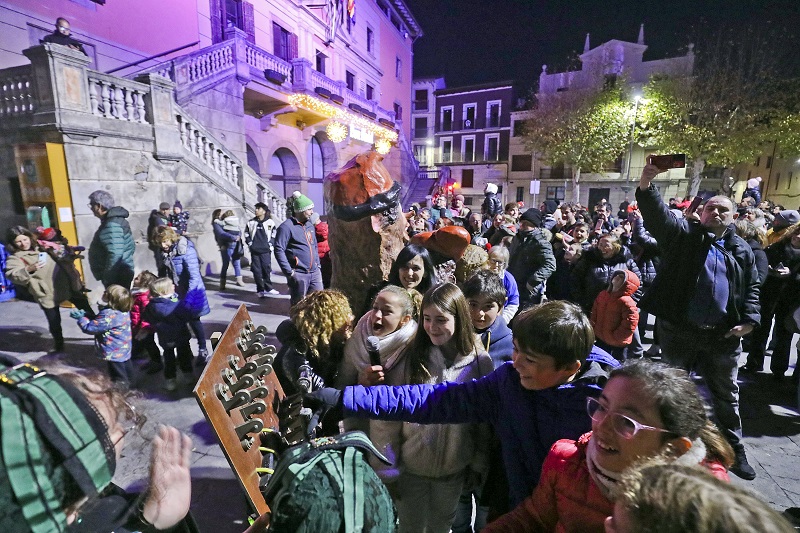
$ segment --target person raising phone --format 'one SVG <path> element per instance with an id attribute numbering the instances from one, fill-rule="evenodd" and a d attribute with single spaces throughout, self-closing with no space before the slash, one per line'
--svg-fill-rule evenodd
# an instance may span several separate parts
<path id="1" fill-rule="evenodd" d="M 698 221 L 676 218 L 672 216 L 657 190 L 651 183 L 655 176 L 667 170 L 649 162 L 642 172 L 636 198 L 646 227 L 657 240 L 662 259 L 661 267 L 650 288 L 639 303 L 640 309 L 658 317 L 657 327 L 664 361 L 673 365 L 693 370 L 704 379 L 712 396 L 712 402 L 719 428 L 734 450 L 736 460 L 730 471 L 744 479 L 753 479 L 756 473 L 748 463 L 742 440 L 742 430 L 739 412 L 738 357 L 741 351 L 741 337 L 751 332 L 760 320 L 758 275 L 752 250 L 736 233 L 733 224 L 735 207 L 728 197 L 714 196 L 706 201 Z"/>

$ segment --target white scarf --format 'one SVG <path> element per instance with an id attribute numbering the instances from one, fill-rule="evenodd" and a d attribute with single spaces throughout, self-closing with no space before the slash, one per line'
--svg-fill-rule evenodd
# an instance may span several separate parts
<path id="1" fill-rule="evenodd" d="M 623 473 L 611 471 L 603 468 L 596 462 L 595 453 L 595 447 L 590 441 L 587 445 L 586 450 L 586 462 L 591 477 L 604 497 L 613 502 L 616 497 L 616 490 Z M 674 464 L 693 465 L 700 464 L 705 458 L 707 450 L 705 445 L 701 439 L 698 438 L 693 441 L 691 446 L 687 452 L 673 460 Z"/>
<path id="2" fill-rule="evenodd" d="M 379 339 L 379 349 L 381 365 L 387 373 L 401 361 L 403 352 L 417 331 L 417 324 L 412 318 L 403 326 L 397 330 Z M 371 313 L 367 312 L 359 321 L 354 332 L 352 342 L 348 342 L 345 347 L 345 360 L 356 362 L 362 362 L 369 366 L 369 358 L 366 343 L 366 338 L 374 334 L 370 323 Z"/>

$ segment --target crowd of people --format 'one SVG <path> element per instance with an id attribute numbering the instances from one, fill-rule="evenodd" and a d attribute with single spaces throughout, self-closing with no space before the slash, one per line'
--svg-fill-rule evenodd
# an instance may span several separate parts
<path id="1" fill-rule="evenodd" d="M 407 242 L 393 262 L 387 278 L 371 287 L 364 316 L 353 316 L 359 305 L 329 286 L 327 227 L 309 198 L 297 192 L 288 201 L 290 216 L 276 227 L 265 204 L 255 204 L 255 216 L 242 225 L 233 211 L 215 210 L 211 223 L 221 256 L 220 290 L 226 290 L 226 272 L 232 263 L 237 286 L 244 286 L 240 265 L 247 244 L 259 298 L 277 294 L 270 276 L 272 258 L 286 277 L 292 306 L 289 317 L 275 332 L 281 346 L 275 361 L 276 374 L 286 394 L 302 394 L 315 413 L 310 427 L 319 436 L 337 435 L 343 429 L 363 431 L 387 461 L 369 461 L 393 498 L 402 532 L 543 531 L 791 531 L 790 526 L 764 503 L 728 484 L 728 471 L 748 481 L 756 476 L 744 449 L 739 411 L 738 362 L 744 340 L 748 356 L 744 371 L 762 371 L 773 321 L 771 371 L 776 382 L 797 386 L 798 370 L 787 380 L 792 337 L 800 324 L 800 213 L 746 195 L 738 206 L 726 196 L 664 202 L 651 182 L 660 169 L 646 165 L 634 200 L 615 209 L 605 200 L 589 209 L 576 203 L 548 201 L 523 211 L 518 203 L 501 204 L 496 188 L 488 184 L 480 211 L 471 211 L 461 195 L 436 197 L 431 208 L 412 206 L 406 214 Z M 201 317 L 210 311 L 197 250 L 187 234 L 188 215 L 177 201 L 152 212 L 148 234 L 157 272 L 133 270 L 133 242 L 126 212 L 103 190 L 90 195 L 90 209 L 102 222 L 88 250 L 91 272 L 106 288 L 96 314 L 68 266 L 80 250 L 43 245 L 44 238 L 20 226 L 9 229 L 7 276 L 32 294 L 46 315 L 57 349 L 63 347 L 58 304 L 69 299 L 78 308 L 71 312 L 83 332 L 94 335 L 97 354 L 106 361 L 110 378 L 123 385 L 131 382 L 131 353 L 145 353 L 148 372 L 164 372 L 166 388 L 175 391 L 177 370 L 191 376 L 193 358 L 202 364 L 208 356 Z M 710 394 L 711 418 L 690 373 L 702 378 Z M 173 459 L 184 452 L 180 436 L 165 430 Z M 649 315 L 656 317 L 652 347 L 643 350 Z M 67 514 L 75 510 L 74 497 L 59 504 Z M 192 357 L 190 331 L 198 341 L 197 358 Z M 153 524 L 153 517 L 140 513 L 134 517 Z"/>

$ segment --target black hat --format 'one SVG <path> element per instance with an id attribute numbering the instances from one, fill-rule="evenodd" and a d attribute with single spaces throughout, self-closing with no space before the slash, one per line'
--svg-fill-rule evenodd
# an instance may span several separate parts
<path id="1" fill-rule="evenodd" d="M 520 221 L 526 221 L 532 224 L 536 227 L 542 227 L 543 218 L 542 214 L 540 210 L 535 208 L 530 208 L 521 214 Z"/>

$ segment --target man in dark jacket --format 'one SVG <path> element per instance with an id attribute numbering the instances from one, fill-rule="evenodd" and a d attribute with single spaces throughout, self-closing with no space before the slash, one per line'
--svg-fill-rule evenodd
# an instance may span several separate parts
<path id="1" fill-rule="evenodd" d="M 520 227 L 510 246 L 510 258 L 507 270 L 511 273 L 518 285 L 520 293 L 520 311 L 526 308 L 541 302 L 546 280 L 555 272 L 556 262 L 552 247 L 541 231 L 543 220 L 542 214 L 538 209 L 530 208 L 521 215 Z"/>
<path id="2" fill-rule="evenodd" d="M 43 43 L 52 43 L 65 46 L 81 52 L 85 55 L 87 55 L 81 43 L 71 36 L 71 31 L 69 22 L 64 17 L 59 17 L 56 21 L 56 28 L 54 32 L 44 37 L 41 41 Z"/>
<path id="3" fill-rule="evenodd" d="M 317 242 L 314 227 L 310 221 L 314 206 L 313 202 L 307 197 L 296 191 L 289 200 L 294 215 L 286 220 L 277 228 L 274 244 L 274 252 L 277 263 L 287 279 L 287 284 L 290 290 L 290 304 L 293 306 L 309 293 L 323 289 L 323 285 L 318 254 Z"/>
<path id="4" fill-rule="evenodd" d="M 94 236 L 88 251 L 88 258 L 92 275 L 106 287 L 113 284 L 117 284 L 129 289 L 134 276 L 134 259 L 135 245 L 128 220 L 129 212 L 122 207 L 116 206 L 112 195 L 106 191 L 98 190 L 89 195 L 89 206 L 94 216 L 101 220 L 100 226 Z"/>
<path id="5" fill-rule="evenodd" d="M 169 225 L 169 217 L 170 205 L 166 202 L 161 202 L 158 209 L 154 209 L 152 210 L 148 219 L 148 223 L 147 236 L 149 248 L 154 252 L 156 264 L 158 264 L 161 253 L 161 248 L 157 245 L 153 245 L 152 240 L 154 231 L 157 227 Z"/>
<path id="6" fill-rule="evenodd" d="M 656 316 L 663 358 L 668 363 L 694 371 L 703 377 L 711 393 L 718 426 L 735 451 L 736 461 L 730 471 L 744 479 L 754 479 L 755 471 L 748 463 L 741 439 L 742 433 L 739 411 L 738 360 L 741 350 L 741 337 L 751 332 L 760 320 L 758 275 L 752 250 L 735 232 L 733 226 L 734 204 L 725 196 L 715 196 L 707 201 L 701 214 L 699 223 L 673 217 L 650 181 L 662 171 L 649 163 L 643 170 L 636 196 L 646 229 L 655 237 L 661 251 L 662 265 L 651 286 L 640 302 L 640 308 Z"/>

